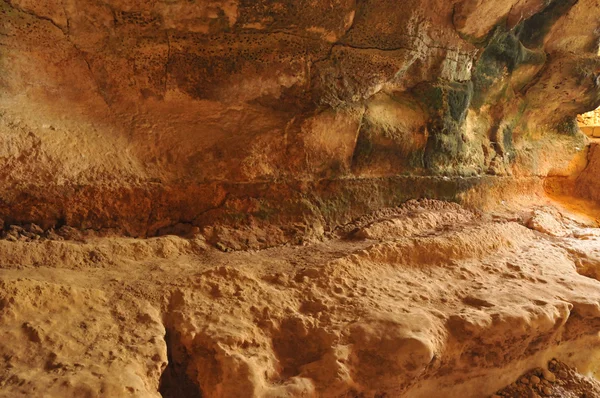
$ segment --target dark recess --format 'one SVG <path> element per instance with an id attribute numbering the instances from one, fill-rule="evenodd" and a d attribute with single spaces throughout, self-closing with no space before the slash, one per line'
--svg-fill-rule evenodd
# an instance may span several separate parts
<path id="1" fill-rule="evenodd" d="M 161 376 L 159 387 L 159 391 L 163 398 L 202 398 L 202 393 L 198 385 L 191 380 L 187 373 L 188 361 L 188 355 L 179 342 L 177 334 L 167 330 L 165 337 L 167 348 L 168 364 Z"/>

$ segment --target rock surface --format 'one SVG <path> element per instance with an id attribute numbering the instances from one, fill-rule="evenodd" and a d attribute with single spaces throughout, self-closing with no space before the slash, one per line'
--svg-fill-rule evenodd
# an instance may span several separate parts
<path id="1" fill-rule="evenodd" d="M 529 397 L 584 398 L 600 396 L 600 383 L 596 380 L 585 377 L 578 373 L 576 367 L 575 369 L 553 359 L 548 364 L 548 369 L 542 368 L 534 369 L 506 388 L 491 397 L 493 398 L 504 397 Z"/>
<path id="2" fill-rule="evenodd" d="M 590 147 L 587 166 L 578 177 L 576 183 L 575 191 L 578 196 L 590 199 L 600 203 L 600 188 L 598 182 L 598 177 L 600 174 L 600 145 L 595 141 Z"/>
<path id="3" fill-rule="evenodd" d="M 0 397 L 245 397 L 402 398 L 514 396 L 571 396 L 598 392 L 596 383 L 583 377 L 600 373 L 600 232 L 600 148 L 578 128 L 577 116 L 600 106 L 600 3 L 596 0 L 296 0 L 0 0 Z M 563 200 L 556 209 L 546 195 Z"/>
<path id="4" fill-rule="evenodd" d="M 533 213 L 550 218 L 557 212 L 542 208 L 527 210 L 523 215 L 503 216 L 465 210 L 458 205 L 436 201 L 420 201 L 370 214 L 339 229 L 326 241 L 303 246 L 286 246 L 259 251 L 223 253 L 207 245 L 201 235 L 188 239 L 171 236 L 141 240 L 126 238 L 87 238 L 80 242 L 54 240 L 0 241 L 0 358 L 5 362 L 0 373 L 0 390 L 3 396 L 28 396 L 45 393 L 50 396 L 229 397 L 319 397 L 364 396 L 424 397 L 441 396 L 483 397 L 494 393 L 531 368 L 540 367 L 554 357 L 584 372 L 598 373 L 600 313 L 600 248 L 599 230 L 581 226 L 565 215 L 553 221 L 565 231 L 560 237 L 524 227 Z"/>
<path id="5" fill-rule="evenodd" d="M 115 230 L 131 236 L 156 236 L 181 224 L 203 228 L 216 222 L 249 227 L 283 225 L 279 230 L 267 232 L 275 245 L 348 222 L 355 217 L 413 198 L 427 197 L 468 202 L 468 198 L 497 186 L 500 193 L 511 183 L 515 190 L 541 189 L 541 178 L 549 175 L 567 176 L 585 167 L 586 137 L 577 132 L 576 115 L 600 106 L 597 0 L 538 1 L 446 0 L 409 1 L 401 6 L 392 0 L 295 2 L 230 0 L 208 1 L 64 0 L 60 1 L 4 0 L 0 1 L 0 133 L 3 138 L 0 148 L 0 217 L 8 224 L 36 223 L 46 229 L 64 226 L 97 230 Z"/>

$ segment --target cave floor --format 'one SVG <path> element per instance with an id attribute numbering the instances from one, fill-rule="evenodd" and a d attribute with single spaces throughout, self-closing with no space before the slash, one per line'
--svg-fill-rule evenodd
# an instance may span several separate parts
<path id="1" fill-rule="evenodd" d="M 600 282 L 600 231 L 580 218 L 585 205 L 537 206 L 514 212 L 476 212 L 451 203 L 423 200 L 372 213 L 332 232 L 328 237 L 301 245 L 286 245 L 258 251 L 220 252 L 198 236 L 188 239 L 172 236 L 144 239 L 109 237 L 71 241 L 43 239 L 1 240 L 0 249 L 0 396 L 213 397 L 356 397 L 485 397 L 512 383 L 530 369 L 543 367 L 554 357 L 584 374 L 594 374 L 600 357 Z M 552 397 L 562 397 L 558 385 L 550 385 Z"/>

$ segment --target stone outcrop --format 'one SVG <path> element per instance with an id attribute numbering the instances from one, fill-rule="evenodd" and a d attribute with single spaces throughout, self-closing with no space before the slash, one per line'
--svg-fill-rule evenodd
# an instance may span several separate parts
<path id="1" fill-rule="evenodd" d="M 305 2 L 248 1 L 57 1 L 3 0 L 0 4 L 0 114 L 2 187 L 0 215 L 9 225 L 34 222 L 47 228 L 67 226 L 99 230 L 116 229 L 133 236 L 157 235 L 181 223 L 202 228 L 215 222 L 262 225 L 265 217 L 287 226 L 302 224 L 302 230 L 319 230 L 315 223 L 331 227 L 377 208 L 420 196 L 460 200 L 486 190 L 504 175 L 537 181 L 544 176 L 569 174 L 572 157 L 585 160 L 585 138 L 577 132 L 575 116 L 600 105 L 598 46 L 598 21 L 595 0 L 541 1 L 410 1 L 401 4 L 386 0 Z M 372 204 L 356 203 L 365 191 L 370 193 Z"/>
<path id="2" fill-rule="evenodd" d="M 428 397 L 439 396 L 475 398 L 487 396 L 518 379 L 521 374 L 557 358 L 584 373 L 598 374 L 600 311 L 600 235 L 597 229 L 583 227 L 550 208 L 539 207 L 523 215 L 473 213 L 453 204 L 426 200 L 382 210 L 349 223 L 324 242 L 302 247 L 280 247 L 257 252 L 223 253 L 207 245 L 202 238 L 185 239 L 171 236 L 141 240 L 122 238 L 89 239 L 84 242 L 49 240 L 0 242 L 0 384 L 0 396 L 48 396 L 220 397 Z"/>

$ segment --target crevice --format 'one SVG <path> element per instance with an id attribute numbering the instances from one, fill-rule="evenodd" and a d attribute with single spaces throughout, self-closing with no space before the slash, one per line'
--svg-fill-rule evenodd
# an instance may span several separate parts
<path id="1" fill-rule="evenodd" d="M 359 50 L 378 51 L 385 53 L 389 52 L 393 52 L 403 50 L 414 52 L 421 52 L 418 48 L 407 46 L 401 46 L 390 48 L 382 48 L 371 46 L 362 46 L 354 45 L 346 43 L 336 43 L 331 47 L 343 47 L 355 49 Z M 415 39 L 421 42 L 426 47 L 429 49 L 437 49 L 447 51 L 456 51 L 457 55 L 468 56 L 472 56 L 474 52 L 461 52 L 456 48 L 449 47 L 439 46 L 428 44 L 421 38 L 417 36 L 405 35 L 407 37 Z"/>
<path id="2" fill-rule="evenodd" d="M 230 196 L 230 192 L 226 192 L 223 199 L 217 205 L 197 213 L 192 221 L 179 219 L 155 230 L 150 230 L 151 223 L 156 222 L 158 218 L 156 217 L 155 201 L 151 201 L 151 207 L 146 220 L 145 237 L 161 236 L 160 230 L 167 230 L 177 229 L 179 224 L 188 225 L 190 226 L 190 228 L 199 226 L 201 222 L 196 222 L 209 212 L 221 209 L 225 206 Z M 184 236 L 188 234 L 188 233 L 181 235 Z M 166 234 L 172 234 L 171 232 Z"/>
<path id="3" fill-rule="evenodd" d="M 520 92 L 523 97 L 527 96 L 529 90 L 537 85 L 541 79 L 546 73 L 548 69 L 552 63 L 551 60 L 551 56 L 549 53 L 545 53 L 546 55 L 546 60 L 544 64 L 531 79 L 530 81 L 521 88 Z"/>
<path id="4" fill-rule="evenodd" d="M 72 45 L 75 50 L 79 53 L 81 58 L 86 65 L 91 79 L 95 86 L 98 94 L 106 105 L 108 109 L 112 112 L 112 109 L 109 101 L 103 93 L 99 83 L 96 78 L 91 65 L 85 54 L 85 52 L 76 45 L 67 37 L 67 39 Z"/>
<path id="5" fill-rule="evenodd" d="M 460 36 L 461 34 L 459 30 L 456 25 L 455 19 L 457 4 L 459 3 L 454 3 L 456 4 L 453 4 L 451 13 L 450 20 L 452 27 L 459 35 Z"/>
<path id="6" fill-rule="evenodd" d="M 26 10 L 13 4 L 10 0 L 6 2 L 15 10 L 23 13 L 37 19 L 49 22 L 63 33 L 65 40 L 70 43 L 73 48 L 74 48 L 86 65 L 93 83 L 96 87 L 98 93 L 111 112 L 112 110 L 110 103 L 103 93 L 97 80 L 94 74 L 90 63 L 86 56 L 84 51 L 79 48 L 70 38 L 70 20 L 63 2 L 61 3 L 64 11 L 67 25 L 65 29 L 62 27 L 49 17 L 39 15 L 31 11 Z"/>
<path id="7" fill-rule="evenodd" d="M 363 106 L 363 108 L 361 116 L 359 121 L 355 139 L 354 140 L 352 154 L 350 160 L 350 170 L 353 170 L 355 168 L 357 159 L 357 149 L 359 141 L 362 128 L 364 123 L 365 115 L 367 111 L 367 110 L 366 106 Z"/>
<path id="8" fill-rule="evenodd" d="M 27 10 L 21 7 L 14 4 L 13 4 L 11 0 L 6 0 L 6 3 L 15 10 L 21 12 L 30 16 L 36 19 L 42 20 L 50 22 L 53 26 L 60 30 L 63 34 L 67 35 L 66 29 L 62 27 L 58 24 L 51 18 L 46 16 L 39 15 L 33 12 L 34 11 Z"/>
<path id="9" fill-rule="evenodd" d="M 66 25 L 66 32 L 65 34 L 68 38 L 70 35 L 70 19 L 65 5 L 64 0 L 60 2 L 62 3 L 61 4 L 63 9 L 63 13 L 65 14 Z"/>
<path id="10" fill-rule="evenodd" d="M 185 348 L 180 342 L 180 336 L 178 332 L 166 327 L 165 341 L 167 348 L 167 352 L 168 364 L 161 376 L 159 386 L 159 392 L 163 398 L 202 398 L 203 394 L 200 388 L 189 376 L 187 370 L 190 358 Z"/>
<path id="11" fill-rule="evenodd" d="M 164 71 L 164 77 L 163 96 L 163 100 L 166 95 L 168 88 L 168 84 L 169 68 L 171 56 L 171 45 L 169 33 L 167 30 L 165 33 L 166 37 L 167 49 L 167 53 Z"/>
<path id="12" fill-rule="evenodd" d="M 593 151 L 596 150 L 594 146 L 591 143 L 587 145 L 586 163 L 585 166 L 577 176 L 575 179 L 576 182 L 579 182 L 582 178 L 582 176 L 586 175 L 591 164 L 593 155 Z"/>

